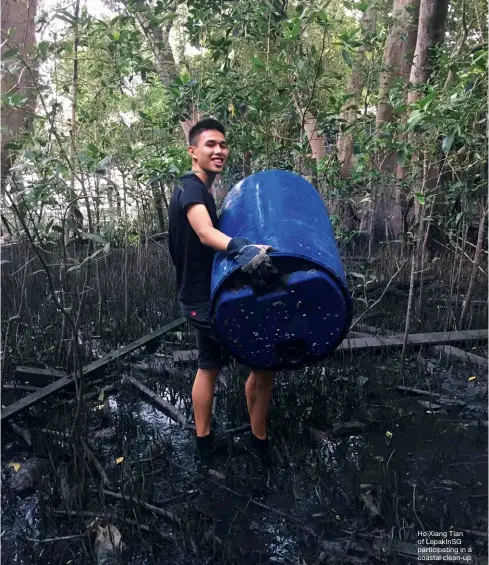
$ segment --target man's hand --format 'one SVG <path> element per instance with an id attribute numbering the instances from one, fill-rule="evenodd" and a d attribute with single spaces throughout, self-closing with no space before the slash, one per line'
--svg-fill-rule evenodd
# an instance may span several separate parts
<path id="1" fill-rule="evenodd" d="M 253 244 L 248 240 L 244 238 L 232 238 L 227 247 L 227 255 L 235 259 L 245 272 L 250 272 L 254 269 L 253 265 L 257 266 L 268 259 L 269 262 L 270 260 L 266 252 L 273 250 L 271 246 L 259 244 Z"/>
<path id="2" fill-rule="evenodd" d="M 275 281 L 278 274 L 278 271 L 272 263 L 271 259 L 267 252 L 273 250 L 272 246 L 259 244 L 256 245 L 243 238 L 233 238 L 229 243 L 227 250 L 228 255 L 235 259 L 243 272 L 251 275 L 253 286 L 259 288 L 265 288 Z"/>

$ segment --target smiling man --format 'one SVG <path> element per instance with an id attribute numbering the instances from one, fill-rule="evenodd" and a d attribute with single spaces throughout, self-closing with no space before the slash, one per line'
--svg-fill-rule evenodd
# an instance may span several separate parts
<path id="1" fill-rule="evenodd" d="M 209 307 L 212 267 L 215 251 L 225 252 L 258 284 L 277 274 L 266 251 L 272 249 L 265 245 L 255 245 L 245 239 L 230 237 L 219 231 L 217 211 L 211 188 L 217 174 L 222 172 L 228 158 L 229 151 L 225 136 L 225 129 L 218 121 L 209 118 L 200 121 L 190 130 L 188 150 L 192 160 L 192 171 L 181 177 L 173 192 L 169 206 L 169 249 L 176 271 L 179 304 L 183 314 L 195 326 L 198 351 L 198 368 L 192 391 L 196 435 L 197 451 L 203 461 L 224 448 L 228 443 L 218 441 L 211 432 L 211 412 L 216 379 L 222 367 L 228 363 L 228 356 L 213 335 L 208 312 Z M 275 372 L 263 370 L 252 370 L 246 384 L 245 390 L 252 431 L 242 442 L 243 446 L 262 461 L 268 459 L 267 415 Z"/>

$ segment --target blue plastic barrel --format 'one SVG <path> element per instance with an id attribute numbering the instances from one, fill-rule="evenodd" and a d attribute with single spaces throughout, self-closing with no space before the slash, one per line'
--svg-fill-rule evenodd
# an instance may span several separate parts
<path id="1" fill-rule="evenodd" d="M 271 252 L 272 261 L 281 273 L 281 285 L 263 294 L 255 293 L 246 274 L 242 273 L 237 264 L 223 253 L 216 254 L 212 274 L 210 315 L 220 342 L 239 362 L 256 368 L 281 369 L 295 369 L 312 364 L 328 356 L 344 339 L 351 320 L 352 302 L 332 226 L 324 203 L 315 188 L 301 176 L 287 171 L 271 170 L 255 174 L 238 183 L 225 198 L 221 212 L 219 229 L 231 237 L 243 237 L 255 243 L 271 245 L 277 251 Z"/>

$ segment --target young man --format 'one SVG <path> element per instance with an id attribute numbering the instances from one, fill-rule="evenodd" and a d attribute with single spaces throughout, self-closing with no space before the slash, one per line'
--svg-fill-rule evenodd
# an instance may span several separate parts
<path id="1" fill-rule="evenodd" d="M 271 247 L 264 245 L 255 245 L 244 239 L 229 237 L 217 229 L 218 221 L 215 201 L 211 193 L 211 188 L 216 175 L 222 172 L 227 160 L 229 151 L 226 141 L 224 127 L 215 119 L 203 119 L 190 129 L 188 150 L 192 160 L 192 171 L 182 177 L 173 192 L 169 207 L 169 249 L 176 271 L 179 304 L 183 314 L 195 326 L 198 349 L 198 368 L 192 391 L 196 436 L 197 452 L 204 461 L 223 448 L 222 442 L 218 442 L 211 431 L 211 412 L 216 379 L 221 369 L 228 361 L 227 355 L 213 336 L 208 313 L 213 259 L 215 251 L 227 252 L 258 285 L 275 272 L 267 252 Z M 275 372 L 263 370 L 252 370 L 246 383 L 245 391 L 252 432 L 244 443 L 252 452 L 263 460 L 268 458 L 267 415 Z"/>

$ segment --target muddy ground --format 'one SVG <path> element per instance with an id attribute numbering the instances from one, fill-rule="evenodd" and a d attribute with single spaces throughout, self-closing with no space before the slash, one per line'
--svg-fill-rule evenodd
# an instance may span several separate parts
<path id="1" fill-rule="evenodd" d="M 194 347 L 193 334 L 185 326 L 146 350 L 142 349 L 94 377 L 99 383 L 89 386 L 82 434 L 95 459 L 86 459 L 82 469 L 69 437 L 76 409 L 73 390 L 52 397 L 2 426 L 2 559 L 9 564 L 212 564 L 359 564 L 436 562 L 437 557 L 450 555 L 452 563 L 487 563 L 487 370 L 465 362 L 447 360 L 431 349 L 411 352 L 401 373 L 399 350 L 336 356 L 312 368 L 280 374 L 273 395 L 269 421 L 274 460 L 268 473 L 259 473 L 245 455 L 218 458 L 209 470 L 201 468 L 194 459 L 193 435 L 142 394 L 126 377 L 133 377 L 173 405 L 192 423 L 191 388 L 196 363 L 174 364 L 172 351 Z M 104 318 L 105 335 L 97 325 L 97 298 L 87 300 L 80 320 L 85 363 L 113 347 L 137 338 L 157 326 L 158 317 L 173 317 L 174 303 L 154 272 L 147 267 L 144 291 L 134 283 L 144 276 L 135 268 L 131 286 L 133 327 L 118 331 L 124 322 L 109 310 L 121 293 L 120 277 L 105 275 Z M 57 356 L 60 325 L 50 322 L 27 288 L 21 323 L 10 331 L 10 364 L 1 384 L 33 385 L 14 378 L 15 365 L 55 366 L 66 371 L 70 366 Z M 224 372 L 216 394 L 215 423 L 219 433 L 248 424 L 244 394 L 245 369 L 233 363 Z M 413 331 L 441 331 L 449 327 L 455 315 L 449 280 L 445 285 L 425 289 L 423 303 L 413 320 Z M 363 322 L 384 331 L 402 331 L 407 297 L 399 293 L 387 295 Z M 122 552 L 105 551 L 100 537 L 107 525 L 115 526 L 123 539 Z M 467 327 L 487 328 L 486 304 L 473 307 Z M 8 405 L 28 392 L 3 388 L 2 405 Z M 487 358 L 487 342 L 459 346 Z M 8 308 L 10 317 L 22 307 L 20 293 Z M 405 392 L 402 387 L 413 387 L 438 396 Z M 445 534 L 452 543 L 432 545 Z M 154 294 L 153 305 L 137 303 Z M 8 282 L 11 292 L 15 291 L 15 275 Z M 240 430 L 226 434 L 233 443 Z M 357 312 L 365 308 L 358 300 Z"/>

